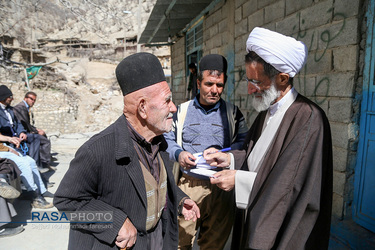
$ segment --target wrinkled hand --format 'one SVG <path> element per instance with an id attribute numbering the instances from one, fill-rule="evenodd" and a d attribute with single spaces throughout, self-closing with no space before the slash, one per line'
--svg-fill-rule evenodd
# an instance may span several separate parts
<path id="1" fill-rule="evenodd" d="M 125 248 L 129 248 L 133 246 L 135 244 L 137 237 L 137 230 L 128 218 L 127 218 L 124 223 L 122 227 L 120 229 L 116 238 L 115 244 L 121 249 Z"/>
<path id="2" fill-rule="evenodd" d="M 179 165 L 183 167 L 184 169 L 189 168 L 191 168 L 195 166 L 196 165 L 194 161 L 197 159 L 191 153 L 186 151 L 182 151 L 179 155 L 178 159 Z"/>
<path id="3" fill-rule="evenodd" d="M 210 149 L 206 149 L 203 153 L 203 156 L 207 163 L 214 167 L 220 167 L 224 168 L 229 166 L 231 162 L 231 158 L 229 154 L 227 153 L 220 152 L 215 148 L 208 148 Z"/>
<path id="4" fill-rule="evenodd" d="M 236 170 L 224 170 L 214 174 L 214 177 L 216 178 L 210 178 L 211 185 L 212 184 L 216 184 L 217 186 L 225 191 L 230 191 L 234 188 L 235 184 L 235 178 Z"/>
<path id="5" fill-rule="evenodd" d="M 191 220 L 196 221 L 199 217 L 200 219 L 200 211 L 198 207 L 194 201 L 190 199 L 186 199 L 185 198 L 183 207 L 182 212 L 183 215 L 185 220 Z"/>
<path id="6" fill-rule="evenodd" d="M 20 138 L 14 137 L 8 137 L 7 140 L 8 138 L 8 142 L 13 144 L 16 145 L 17 148 L 19 148 L 21 140 Z"/>
<path id="7" fill-rule="evenodd" d="M 19 139 L 21 139 L 21 141 L 26 141 L 27 139 L 27 135 L 25 133 L 21 133 L 19 136 Z"/>

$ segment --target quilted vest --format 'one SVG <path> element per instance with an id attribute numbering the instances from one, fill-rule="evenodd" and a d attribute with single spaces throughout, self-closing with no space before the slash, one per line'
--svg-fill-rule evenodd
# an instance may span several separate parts
<path id="1" fill-rule="evenodd" d="M 155 179 L 151 174 L 149 170 L 140 162 L 140 163 L 144 178 L 147 197 L 147 209 L 146 230 L 153 229 L 157 224 L 161 216 L 166 203 L 167 185 L 167 175 L 163 161 L 158 152 L 157 158 L 158 157 L 160 164 L 160 170 L 159 183 L 157 183 Z"/>

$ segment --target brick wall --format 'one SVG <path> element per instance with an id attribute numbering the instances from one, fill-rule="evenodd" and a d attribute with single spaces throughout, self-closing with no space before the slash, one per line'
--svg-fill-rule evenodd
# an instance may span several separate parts
<path id="1" fill-rule="evenodd" d="M 302 94 L 308 97 L 323 108 L 329 119 L 332 131 L 334 162 L 334 178 L 333 211 L 334 216 L 341 217 L 350 212 L 347 210 L 353 198 L 352 186 L 353 170 L 355 162 L 355 145 L 357 138 L 358 102 L 355 97 L 361 91 L 362 81 L 363 47 L 364 42 L 363 7 L 363 1 L 357 0 L 343 0 L 339 1 L 329 0 L 318 1 L 308 0 L 236 0 L 232 1 L 222 1 L 218 4 L 205 16 L 203 25 L 204 39 L 203 54 L 218 53 L 226 56 L 230 64 L 229 77 L 223 98 L 239 106 L 244 114 L 250 126 L 257 114 L 252 108 L 246 85 L 241 79 L 245 73 L 244 68 L 245 45 L 250 31 L 258 25 L 293 37 L 304 42 L 310 51 L 306 65 L 295 79 L 294 84 L 297 90 Z M 185 75 L 184 62 L 185 43 L 182 37 L 172 48 L 172 69 L 174 100 L 177 104 L 183 101 L 177 93 L 186 87 Z"/>

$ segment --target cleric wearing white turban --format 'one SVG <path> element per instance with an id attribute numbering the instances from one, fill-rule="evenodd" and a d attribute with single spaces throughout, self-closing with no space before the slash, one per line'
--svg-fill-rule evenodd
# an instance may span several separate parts
<path id="1" fill-rule="evenodd" d="M 264 28 L 256 27 L 250 34 L 246 43 L 246 48 L 247 52 L 254 51 L 258 55 L 265 61 L 270 64 L 274 67 L 279 71 L 284 73 L 288 73 L 290 77 L 294 77 L 298 73 L 305 63 L 307 56 L 307 48 L 304 43 L 293 38 Z"/>
<path id="2" fill-rule="evenodd" d="M 329 122 L 323 110 L 317 105 L 297 92 L 293 85 L 293 78 L 304 66 L 307 56 L 307 48 L 303 43 L 295 39 L 267 29 L 256 27 L 250 34 L 246 44 L 247 55 L 245 57 L 246 79 L 248 83 L 248 94 L 253 97 L 252 105 L 259 113 L 248 132 L 244 144 L 243 150 L 234 150 L 227 153 L 219 152 L 215 149 L 209 149 L 204 152 L 204 159 L 213 166 L 229 168 L 215 174 L 210 182 L 227 191 L 234 189 L 237 209 L 233 230 L 232 249 L 328 249 L 332 200 L 332 146 Z"/>

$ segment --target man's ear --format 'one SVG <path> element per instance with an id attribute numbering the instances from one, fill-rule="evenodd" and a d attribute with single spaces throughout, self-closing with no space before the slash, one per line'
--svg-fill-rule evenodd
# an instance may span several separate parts
<path id="1" fill-rule="evenodd" d="M 139 114 L 141 118 L 145 119 L 147 118 L 146 105 L 146 101 L 145 99 L 141 99 L 138 105 L 138 114 Z"/>
<path id="2" fill-rule="evenodd" d="M 276 81 L 279 86 L 287 87 L 286 86 L 288 85 L 289 81 L 289 74 L 285 73 L 279 73 L 277 76 Z"/>
<path id="3" fill-rule="evenodd" d="M 199 80 L 197 80 L 197 88 L 200 89 L 200 84 L 201 84 Z"/>

